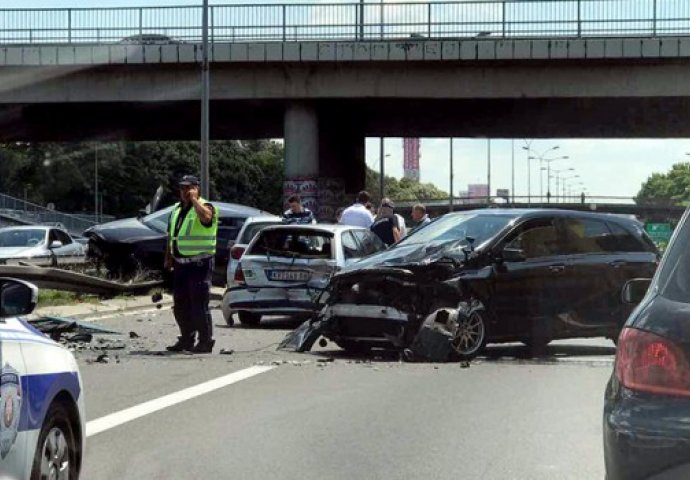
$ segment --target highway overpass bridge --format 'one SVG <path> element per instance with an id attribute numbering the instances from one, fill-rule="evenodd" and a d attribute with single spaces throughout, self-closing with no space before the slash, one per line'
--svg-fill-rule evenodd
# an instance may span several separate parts
<path id="1" fill-rule="evenodd" d="M 211 138 L 285 138 L 286 189 L 325 190 L 321 204 L 362 187 L 364 180 L 364 140 L 366 136 L 551 137 L 690 137 L 690 6 L 684 0 L 546 0 L 532 3 L 522 0 L 491 0 L 384 4 L 215 6 L 211 12 Z M 0 87 L 0 141 L 32 140 L 195 139 L 199 137 L 201 34 L 198 7 L 159 9 L 0 10 Z"/>

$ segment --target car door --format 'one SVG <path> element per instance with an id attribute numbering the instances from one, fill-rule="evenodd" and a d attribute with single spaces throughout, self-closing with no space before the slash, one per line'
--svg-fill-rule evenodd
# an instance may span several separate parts
<path id="1" fill-rule="evenodd" d="M 563 299 L 567 294 L 566 278 L 569 267 L 568 257 L 565 253 L 558 228 L 553 217 L 548 216 L 536 219 L 530 219 L 516 226 L 499 245 L 496 256 L 500 258 L 494 269 L 494 280 L 491 291 L 490 307 L 497 317 L 497 325 L 491 336 L 518 338 L 526 338 L 538 331 L 542 335 L 553 336 L 557 333 L 555 320 L 563 308 Z M 519 253 L 510 259 L 503 249 Z"/>
<path id="2" fill-rule="evenodd" d="M 21 345 L 23 336 L 16 326 L 16 319 L 0 320 L 0 418 L 3 424 L 0 446 L 0 469 L 3 474 L 2 478 L 28 478 L 31 467 L 30 451 L 28 441 L 30 437 L 35 439 L 29 430 L 37 428 L 31 426 L 31 419 L 26 415 L 22 417 L 21 412 L 29 412 L 26 384 L 27 373 Z"/>
<path id="3" fill-rule="evenodd" d="M 62 247 L 52 250 L 57 259 L 58 265 L 62 265 L 75 262 L 80 255 L 81 247 L 75 242 L 72 239 L 67 233 L 59 229 L 55 229 L 55 235 L 58 241 L 62 243 Z"/>
<path id="4" fill-rule="evenodd" d="M 573 216 L 561 220 L 565 237 L 567 250 L 570 255 L 572 267 L 570 278 L 572 287 L 570 307 L 562 320 L 569 335 L 586 335 L 615 326 L 617 319 L 617 310 L 620 304 L 620 279 L 617 271 L 625 260 L 625 256 L 617 252 L 616 239 L 606 222 L 602 219 Z"/>

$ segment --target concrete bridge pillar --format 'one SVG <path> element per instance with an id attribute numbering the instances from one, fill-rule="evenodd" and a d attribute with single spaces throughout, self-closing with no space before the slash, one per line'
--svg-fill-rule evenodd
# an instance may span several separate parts
<path id="1" fill-rule="evenodd" d="M 316 105 L 306 102 L 294 102 L 287 105 L 285 112 L 284 127 L 285 154 L 284 177 L 284 199 L 295 193 L 300 194 L 304 206 L 313 211 L 321 221 L 333 221 L 337 208 L 351 204 L 355 193 L 363 188 L 365 179 L 364 136 L 360 122 L 347 118 L 347 114 L 325 107 L 318 109 Z"/>

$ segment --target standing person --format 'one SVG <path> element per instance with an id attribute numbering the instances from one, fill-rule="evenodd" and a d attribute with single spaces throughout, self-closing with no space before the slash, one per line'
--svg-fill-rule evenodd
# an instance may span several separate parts
<path id="1" fill-rule="evenodd" d="M 400 231 L 400 237 L 401 239 L 407 236 L 408 231 L 407 229 L 406 222 L 403 216 L 397 213 L 395 215 L 397 218 Z"/>
<path id="2" fill-rule="evenodd" d="M 214 207 L 199 195 L 199 178 L 187 174 L 180 181 L 180 202 L 175 205 L 169 220 L 165 265 L 167 269 L 173 268 L 173 283 L 174 315 L 180 331 L 177 342 L 166 349 L 172 352 L 190 351 L 196 353 L 211 353 L 214 345 L 211 316 L 209 309 L 209 299 L 218 227 L 218 214 Z M 199 336 L 195 346 L 195 335 Z"/>
<path id="3" fill-rule="evenodd" d="M 341 224 L 366 228 L 370 228 L 374 220 L 373 217 L 366 207 L 366 203 L 370 201 L 370 197 L 369 193 L 365 191 L 360 191 L 357 196 L 356 202 L 352 205 L 344 210 L 340 222 Z"/>
<path id="4" fill-rule="evenodd" d="M 427 224 L 431 222 L 429 217 L 423 204 L 416 204 L 412 209 L 411 215 L 413 222 L 413 230 L 416 230 Z"/>
<path id="5" fill-rule="evenodd" d="M 311 210 L 303 206 L 299 195 L 291 195 L 288 200 L 289 209 L 283 213 L 283 219 L 285 223 L 292 224 L 315 224 L 316 220 Z"/>
<path id="6" fill-rule="evenodd" d="M 384 198 L 381 203 L 376 219 L 370 228 L 387 246 L 389 246 L 399 241 L 401 237 L 400 230 L 397 217 L 394 213 L 394 205 L 388 198 Z"/>
<path id="7" fill-rule="evenodd" d="M 335 215 L 337 224 L 341 224 L 342 215 L 345 209 L 346 208 L 341 207 L 339 208 L 338 208 Z"/>

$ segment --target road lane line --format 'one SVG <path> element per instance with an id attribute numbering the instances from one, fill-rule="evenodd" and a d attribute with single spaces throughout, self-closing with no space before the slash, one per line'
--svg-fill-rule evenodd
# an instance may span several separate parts
<path id="1" fill-rule="evenodd" d="M 254 366 L 178 391 L 105 416 L 88 422 L 86 426 L 86 437 L 90 437 L 150 414 L 230 385 L 271 370 L 276 367 L 268 366 Z"/>

